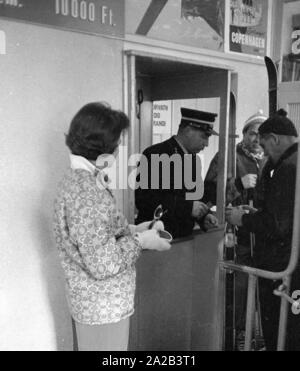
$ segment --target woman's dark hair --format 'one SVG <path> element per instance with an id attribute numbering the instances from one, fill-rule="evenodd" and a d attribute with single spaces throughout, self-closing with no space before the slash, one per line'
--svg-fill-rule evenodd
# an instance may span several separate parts
<path id="1" fill-rule="evenodd" d="M 122 131 L 129 127 L 129 119 L 123 112 L 112 109 L 108 104 L 100 102 L 95 102 L 84 105 L 74 117 L 71 122 L 68 134 L 66 136 L 66 144 L 69 148 L 72 154 L 82 156 L 90 160 L 96 160 L 99 155 L 104 154 L 112 154 L 118 145 L 118 142 Z"/>

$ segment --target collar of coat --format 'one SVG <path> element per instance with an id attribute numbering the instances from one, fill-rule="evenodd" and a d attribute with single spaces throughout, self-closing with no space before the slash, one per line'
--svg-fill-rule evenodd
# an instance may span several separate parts
<path id="1" fill-rule="evenodd" d="M 188 151 L 187 150 L 184 146 L 176 136 L 173 136 L 173 138 L 177 143 L 178 145 L 178 147 L 179 145 L 182 150 L 184 154 L 188 154 Z"/>
<path id="2" fill-rule="evenodd" d="M 269 174 L 273 171 L 279 168 L 283 161 L 288 158 L 298 150 L 298 143 L 295 143 L 284 152 L 275 165 L 274 164 L 270 158 L 268 160 L 263 168 L 263 174 Z"/>
<path id="3" fill-rule="evenodd" d="M 88 172 L 93 174 L 96 178 L 96 183 L 99 189 L 103 190 L 104 189 L 108 189 L 109 187 L 110 180 L 107 174 L 101 169 L 101 170 L 94 165 L 88 160 L 85 158 L 81 156 L 70 154 L 70 159 L 71 169 L 76 170 L 84 170 Z"/>
<path id="4" fill-rule="evenodd" d="M 175 137 L 175 135 L 173 136 L 167 141 L 170 146 L 171 146 L 173 154 L 174 153 L 179 153 L 180 155 L 184 155 L 186 153 L 183 149 L 182 147 L 178 142 Z"/>
<path id="5" fill-rule="evenodd" d="M 262 152 L 255 154 L 249 151 L 243 141 L 238 144 L 237 145 L 237 150 L 242 152 L 243 153 L 249 158 L 255 161 L 256 162 L 258 162 L 262 160 L 264 156 L 263 152 Z"/>
<path id="6" fill-rule="evenodd" d="M 273 165 L 274 169 L 278 168 L 282 163 L 282 162 L 296 152 L 297 152 L 298 148 L 298 143 L 295 143 L 287 149 L 281 156 L 275 165 Z"/>

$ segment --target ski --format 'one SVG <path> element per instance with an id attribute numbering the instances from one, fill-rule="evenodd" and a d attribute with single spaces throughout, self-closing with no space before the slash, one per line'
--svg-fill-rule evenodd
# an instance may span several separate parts
<path id="1" fill-rule="evenodd" d="M 268 75 L 269 93 L 269 116 L 272 116 L 277 110 L 277 101 L 278 81 L 278 73 L 277 68 L 275 64 L 272 59 L 266 56 L 265 57 L 265 63 L 267 70 Z"/>

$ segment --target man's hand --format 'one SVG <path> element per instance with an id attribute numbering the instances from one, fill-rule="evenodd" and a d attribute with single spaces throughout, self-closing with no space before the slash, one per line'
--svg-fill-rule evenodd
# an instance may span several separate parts
<path id="1" fill-rule="evenodd" d="M 208 213 L 209 209 L 207 205 L 202 202 L 198 201 L 194 201 L 193 204 L 192 216 L 196 219 L 200 219 L 202 218 Z"/>
<path id="2" fill-rule="evenodd" d="M 244 189 L 246 189 L 255 188 L 257 181 L 257 175 L 255 174 L 248 174 L 241 178 L 241 181 L 243 185 Z"/>
<path id="3" fill-rule="evenodd" d="M 231 224 L 233 225 L 242 226 L 242 216 L 247 212 L 241 207 L 227 207 L 225 213 L 226 221 Z"/>
<path id="4" fill-rule="evenodd" d="M 146 221 L 148 222 L 144 222 L 137 225 L 129 225 L 130 229 L 132 234 L 139 233 L 143 232 L 149 229 L 149 227 L 152 222 L 153 221 Z M 160 231 L 165 229 L 162 221 L 156 221 L 152 227 L 151 229 L 153 229 L 157 231 Z"/>
<path id="5" fill-rule="evenodd" d="M 218 219 L 213 214 L 209 214 L 205 217 L 204 222 L 204 228 L 207 230 L 211 230 L 209 229 L 215 228 L 219 226 Z"/>
<path id="6" fill-rule="evenodd" d="M 255 208 L 247 205 L 242 205 L 241 208 L 242 206 L 243 210 L 245 210 L 247 213 L 252 214 L 256 213 L 256 212 L 259 210 Z"/>

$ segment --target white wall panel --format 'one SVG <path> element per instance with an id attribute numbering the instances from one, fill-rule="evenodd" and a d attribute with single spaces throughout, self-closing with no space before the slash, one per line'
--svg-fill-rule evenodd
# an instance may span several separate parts
<path id="1" fill-rule="evenodd" d="M 72 350 L 72 338 L 70 318 L 67 308 L 64 293 L 64 280 L 52 235 L 52 207 L 57 183 L 68 165 L 68 151 L 64 144 L 64 135 L 74 114 L 85 104 L 91 101 L 103 100 L 111 103 L 114 108 L 122 109 L 122 63 L 121 42 L 113 40 L 26 24 L 1 20 L 1 29 L 6 33 L 6 55 L 0 55 L 0 77 L 1 81 L 0 100 L 0 209 L 0 244 L 1 248 L 0 271 L 0 350 Z"/>

